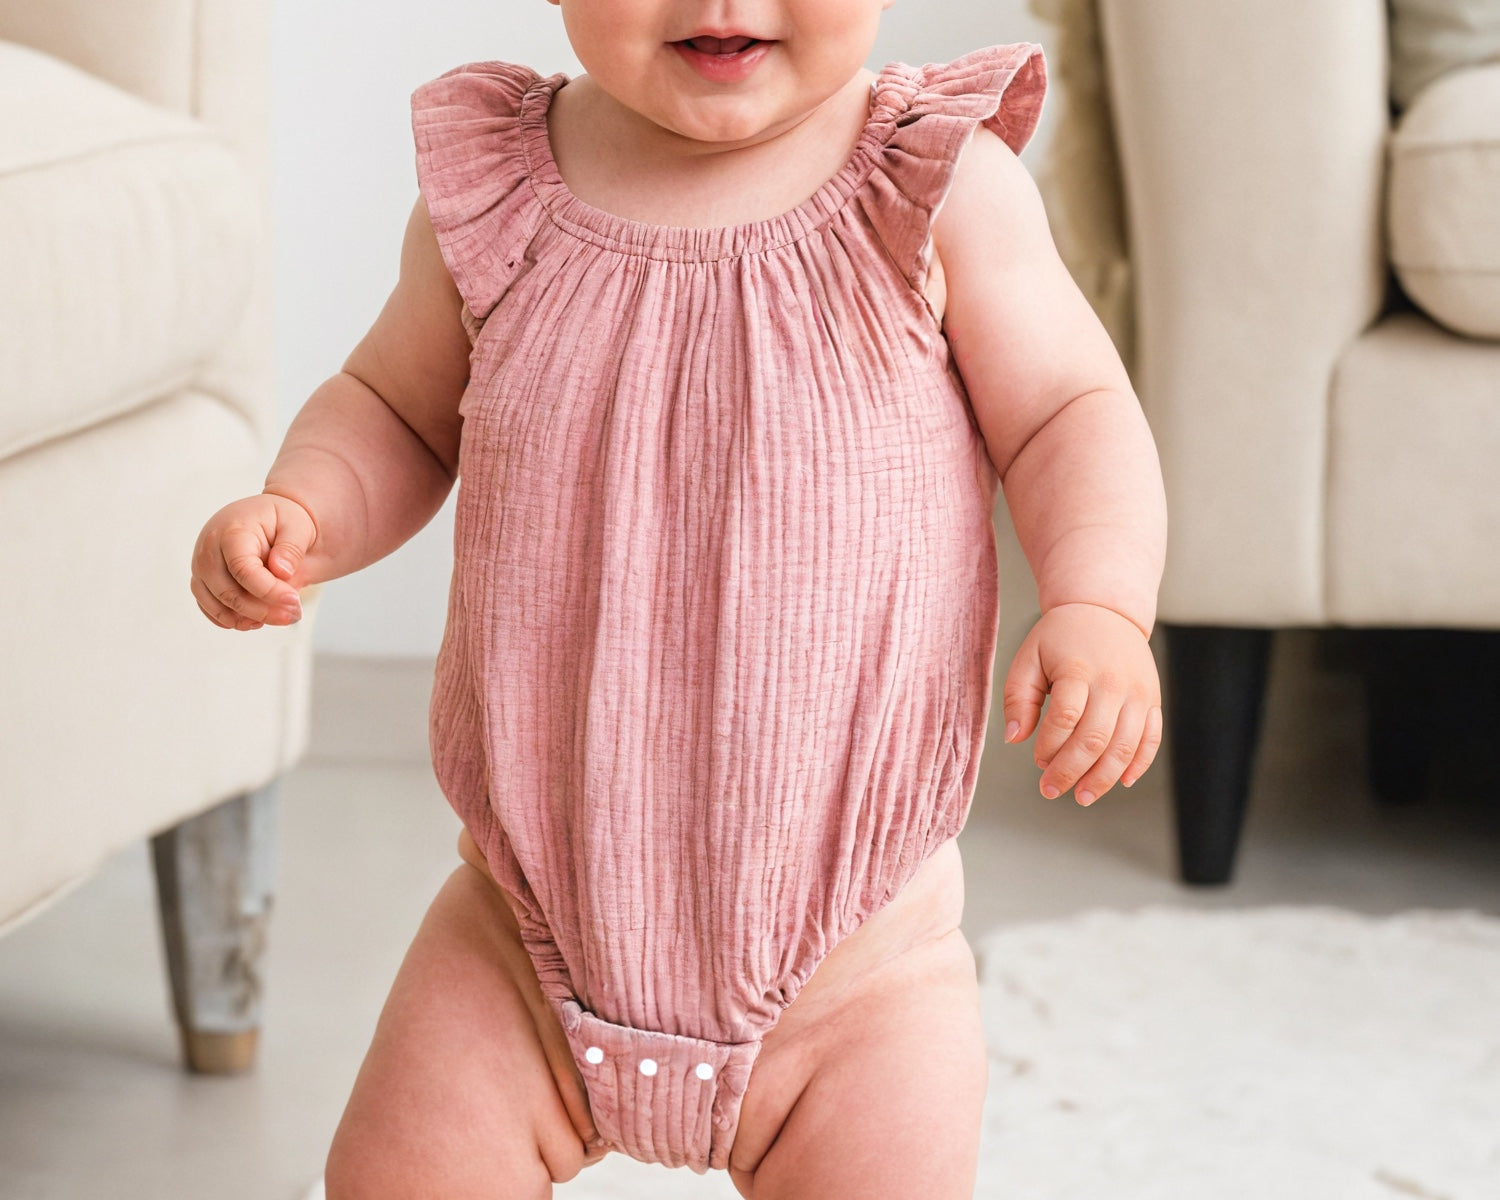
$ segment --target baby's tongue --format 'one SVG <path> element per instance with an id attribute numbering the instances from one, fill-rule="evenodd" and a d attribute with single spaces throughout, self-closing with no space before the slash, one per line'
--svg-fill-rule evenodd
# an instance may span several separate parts
<path id="1" fill-rule="evenodd" d="M 731 54 L 738 53 L 754 43 L 755 39 L 744 36 L 738 36 L 727 38 L 701 36 L 689 40 L 688 44 L 700 52 L 710 54 Z"/>

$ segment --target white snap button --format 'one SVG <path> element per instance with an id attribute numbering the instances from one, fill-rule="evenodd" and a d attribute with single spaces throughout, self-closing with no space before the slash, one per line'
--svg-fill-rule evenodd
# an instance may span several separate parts
<path id="1" fill-rule="evenodd" d="M 695 1069 L 695 1073 L 700 1080 L 710 1080 L 714 1074 L 714 1069 L 711 1064 L 705 1063 L 699 1063 Z"/>
<path id="2" fill-rule="evenodd" d="M 604 1053 L 602 1049 L 596 1046 L 589 1046 L 585 1052 L 585 1058 L 588 1063 L 593 1064 L 598 1064 L 602 1062 L 604 1057 Z"/>
<path id="3" fill-rule="evenodd" d="M 653 1059 L 647 1058 L 642 1060 L 639 1065 L 640 1072 L 644 1075 L 649 1077 L 656 1075 L 658 1068 L 658 1064 Z"/>

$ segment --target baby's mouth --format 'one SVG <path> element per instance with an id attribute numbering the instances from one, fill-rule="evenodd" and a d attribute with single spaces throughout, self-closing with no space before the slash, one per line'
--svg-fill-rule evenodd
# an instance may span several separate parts
<path id="1" fill-rule="evenodd" d="M 683 40 L 678 44 L 686 46 L 700 53 L 726 57 L 741 53 L 750 48 L 760 44 L 760 40 L 746 36 L 736 36 L 723 38 L 708 36 L 699 36 Z"/>

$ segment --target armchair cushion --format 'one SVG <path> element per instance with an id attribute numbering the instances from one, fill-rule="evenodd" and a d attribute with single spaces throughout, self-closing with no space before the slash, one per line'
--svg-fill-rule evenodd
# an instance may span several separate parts
<path id="1" fill-rule="evenodd" d="M 1391 44 L 1391 92 L 1398 109 L 1406 109 L 1428 85 L 1447 72 L 1483 63 L 1500 61 L 1500 6 L 1492 0 L 1390 0 Z"/>
<path id="2" fill-rule="evenodd" d="M 1500 339 L 1500 193 L 1500 63 L 1449 73 L 1426 89 L 1405 114 L 1391 140 L 1388 215 L 1392 262 L 1404 288 L 1427 314 L 1456 332 L 1482 338 Z"/>
<path id="3" fill-rule="evenodd" d="M 0 123 L 0 248 L 6 286 L 0 290 L 0 369 L 0 457 L 118 416 L 158 399 L 194 377 L 234 330 L 243 314 L 254 275 L 260 221 L 245 170 L 218 136 L 201 123 L 146 103 L 41 52 L 0 41 L 0 110 L 21 117 Z"/>
<path id="4" fill-rule="evenodd" d="M 1494 484 L 1495 451 L 1500 441 L 1500 344 L 1455 336 L 1410 311 L 1385 319 L 1352 345 L 1337 368 L 1331 393 L 1328 447 L 1327 604 L 1331 622 L 1352 626 L 1409 626 L 1494 628 L 1500 608 L 1500 562 L 1491 549 L 1500 544 L 1500 491 Z"/>

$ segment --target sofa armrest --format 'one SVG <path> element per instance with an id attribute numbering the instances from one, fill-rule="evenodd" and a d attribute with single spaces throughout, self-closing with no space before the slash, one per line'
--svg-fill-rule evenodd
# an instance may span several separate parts
<path id="1" fill-rule="evenodd" d="M 269 111 L 270 0 L 53 0 L 0 0 L 0 38 L 37 48 L 158 105 L 197 117 L 214 127 L 259 164 L 264 161 Z"/>
<path id="2" fill-rule="evenodd" d="M 266 82 L 236 69 L 243 62 L 267 60 L 270 0 L 64 0 L 0 0 L 0 38 L 37 48 L 160 106 L 212 119 L 204 106 L 217 104 L 217 94 L 227 89 L 234 94 L 249 83 L 253 100 L 266 91 Z"/>
<path id="3" fill-rule="evenodd" d="M 1388 131 L 1386 12 L 1382 0 L 1261 0 L 1252 5 L 1180 0 L 1099 0 L 1136 287 L 1138 387 L 1162 452 L 1174 527 L 1160 606 L 1163 620 L 1185 623 L 1285 625 L 1326 621 L 1324 552 L 1327 415 L 1331 377 L 1341 353 L 1381 310 L 1386 277 L 1381 221 L 1385 141 Z"/>
<path id="4" fill-rule="evenodd" d="M 212 128 L 235 152 L 246 172 L 269 244 L 271 84 L 270 55 L 270 0 L 0 0 L 0 38 L 39 49 L 155 104 L 193 116 Z M 202 370 L 194 383 L 241 414 L 267 442 L 276 426 L 271 357 L 271 292 L 269 254 L 263 252 L 241 329 Z"/>

